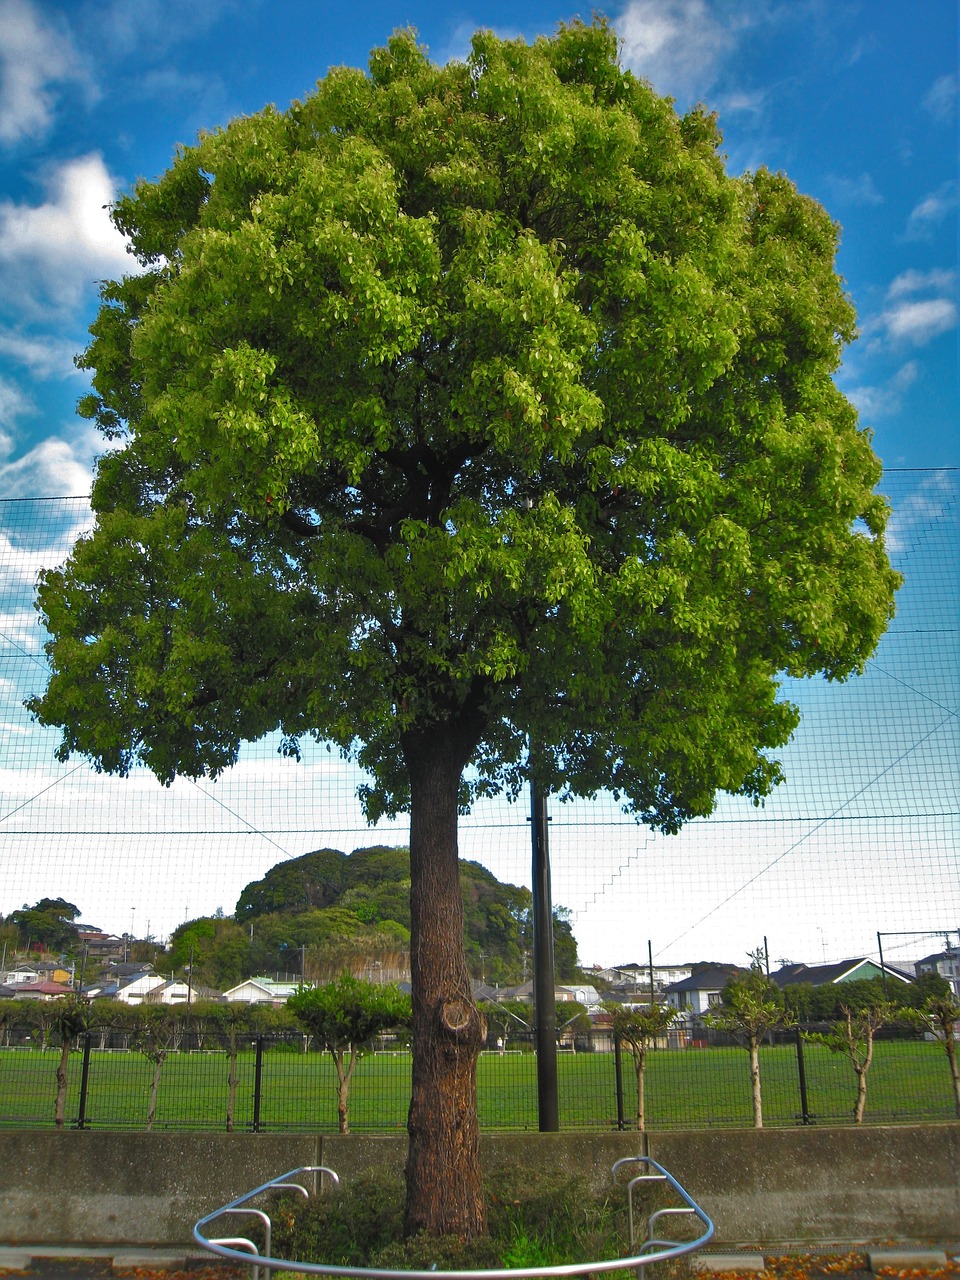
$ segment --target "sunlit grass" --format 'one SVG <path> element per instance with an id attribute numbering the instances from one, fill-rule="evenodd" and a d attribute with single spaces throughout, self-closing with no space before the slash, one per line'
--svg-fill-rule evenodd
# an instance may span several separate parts
<path id="1" fill-rule="evenodd" d="M 669 1049 L 649 1054 L 646 1081 L 647 1127 L 652 1130 L 749 1126 L 752 1120 L 747 1053 L 740 1048 Z M 866 1121 L 883 1122 L 951 1119 L 955 1116 L 946 1055 L 938 1044 L 907 1040 L 878 1042 L 868 1081 Z M 259 1128 L 266 1130 L 336 1131 L 335 1072 L 327 1055 L 268 1049 L 263 1055 Z M 162 1066 L 155 1129 L 223 1130 L 227 1124 L 229 1060 L 225 1052 L 171 1053 Z M 93 1051 L 90 1058 L 85 1124 L 98 1129 L 144 1129 L 154 1064 L 137 1052 Z M 537 1129 L 536 1059 L 532 1053 L 483 1053 L 478 1064 L 478 1098 L 481 1127 L 486 1130 Z M 613 1053 L 560 1053 L 558 1062 L 561 1127 L 577 1130 L 616 1129 L 618 1117 Z M 9 1049 L 0 1051 L 0 1126 L 16 1127 L 52 1126 L 59 1050 Z M 359 1063 L 351 1092 L 350 1119 L 354 1131 L 404 1132 L 409 1098 L 410 1055 L 404 1052 L 369 1054 Z M 846 1060 L 819 1045 L 805 1046 L 808 1108 L 818 1123 L 845 1123 L 852 1119 L 856 1077 Z M 768 1126 L 798 1124 L 801 1112 L 796 1050 L 790 1045 L 761 1049 L 764 1119 Z M 255 1054 L 250 1047 L 238 1055 L 233 1128 L 248 1131 L 254 1127 Z M 632 1128 L 635 1118 L 635 1084 L 631 1058 L 623 1054 L 624 1126 Z M 71 1056 L 67 1122 L 76 1125 L 80 1098 L 81 1054 Z"/>

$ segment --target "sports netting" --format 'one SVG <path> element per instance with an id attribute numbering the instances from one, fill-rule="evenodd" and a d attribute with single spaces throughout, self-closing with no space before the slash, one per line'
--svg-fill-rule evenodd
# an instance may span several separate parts
<path id="1" fill-rule="evenodd" d="M 637 826 L 610 798 L 549 805 L 554 904 L 568 908 L 583 964 L 613 965 L 646 960 L 649 939 L 656 962 L 677 965 L 705 959 L 739 963 L 766 938 L 770 958 L 815 964 L 876 953 L 879 932 L 887 963 L 903 964 L 941 947 L 960 927 L 958 660 L 958 537 L 957 472 L 940 470 L 886 471 L 882 485 L 894 508 L 889 531 L 891 558 L 904 577 L 896 617 L 863 675 L 843 683 L 784 680 L 782 693 L 802 709 L 801 726 L 781 755 L 787 779 L 760 809 L 741 799 L 720 797 L 714 815 L 667 837 Z M 85 497 L 0 500 L 0 916 L 45 897 L 62 897 L 80 907 L 82 921 L 111 932 L 163 938 L 182 921 L 221 910 L 230 915 L 243 887 L 277 862 L 326 846 L 342 849 L 407 842 L 404 820 L 367 826 L 355 797 L 361 774 L 326 745 L 305 742 L 300 763 L 280 756 L 276 737 L 246 746 L 236 766 L 215 782 L 181 780 L 164 789 L 143 769 L 124 780 L 100 774 L 79 757 L 61 765 L 53 757 L 58 735 L 33 723 L 22 702 L 45 683 L 44 637 L 32 604 L 37 572 L 62 561 L 73 541 L 92 521 Z M 497 800 L 481 802 L 460 824 L 460 856 L 479 861 L 503 881 L 529 885 L 530 843 L 527 805 Z"/>

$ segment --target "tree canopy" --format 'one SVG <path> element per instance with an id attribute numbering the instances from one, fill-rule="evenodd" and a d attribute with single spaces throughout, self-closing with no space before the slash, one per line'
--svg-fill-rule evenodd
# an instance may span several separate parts
<path id="1" fill-rule="evenodd" d="M 38 588 L 51 678 L 31 708 L 42 723 L 62 727 L 61 759 L 76 751 L 121 774 L 141 761 L 164 781 L 228 768 L 243 742 L 279 729 L 288 753 L 313 734 L 356 756 L 373 779 L 362 795 L 369 817 L 410 809 L 414 1077 L 409 1123 L 407 1229 L 474 1235 L 483 1225 L 472 1074 L 484 1027 L 469 995 L 456 850 L 457 811 L 473 796 L 520 789 L 532 764 L 542 790 L 588 796 L 607 786 L 638 819 L 669 832 L 711 810 L 718 790 L 761 799 L 781 776 L 774 754 L 796 726 L 797 710 L 778 697 L 780 673 L 842 678 L 862 668 L 890 617 L 896 581 L 883 548 L 886 502 L 874 492 L 881 466 L 833 376 L 856 322 L 834 267 L 838 230 L 824 210 L 777 173 L 726 174 L 716 120 L 700 108 L 684 115 L 618 64 L 616 33 L 603 20 L 573 23 L 529 45 L 478 31 L 466 60 L 434 66 L 409 30 L 372 52 L 368 72 L 334 67 L 304 101 L 242 118 L 180 150 L 166 174 L 122 197 L 112 211 L 141 271 L 107 284 L 82 364 L 95 388 L 81 406 L 111 441 L 93 485 L 94 529 Z"/>
<path id="2" fill-rule="evenodd" d="M 376 931 L 392 924 L 400 927 L 392 936 L 394 945 L 408 943 L 411 922 L 409 849 L 375 846 L 355 850 L 349 855 L 333 849 L 323 849 L 275 864 L 262 878 L 247 885 L 240 894 L 235 915 L 237 921 L 255 924 L 250 961 L 262 969 L 280 968 L 279 946 L 297 947 L 360 934 L 374 945 Z M 527 887 L 503 883 L 479 863 L 460 859 L 459 872 L 464 915 L 464 938 L 472 976 L 502 985 L 523 980 L 524 956 L 532 949 L 532 898 Z M 557 907 L 553 913 L 557 981 L 573 980 L 578 974 L 577 947 L 567 911 Z"/>
<path id="3" fill-rule="evenodd" d="M 25 904 L 22 909 L 11 912 L 6 921 L 17 927 L 21 941 L 26 945 L 37 944 L 54 951 L 68 951 L 76 945 L 78 933 L 75 922 L 80 913 L 80 908 L 60 897 L 53 899 L 44 897 L 31 907 Z"/>
<path id="4" fill-rule="evenodd" d="M 433 67 L 408 31 L 372 55 L 370 74 L 338 67 L 286 113 L 269 108 L 181 149 L 166 176 L 121 199 L 113 211 L 144 271 L 106 286 L 84 364 L 96 388 L 83 407 L 120 446 L 101 459 L 94 494 L 98 529 L 40 589 L 54 673 L 35 711 L 64 730 L 63 745 L 122 773 L 141 758 L 161 777 L 219 771 L 234 761 L 241 742 L 280 727 L 290 741 L 314 731 L 358 753 L 377 781 L 366 802 L 374 815 L 407 805 L 401 734 L 454 712 L 473 713 L 472 790 L 521 785 L 529 734 L 545 785 L 588 794 L 610 784 L 643 819 L 670 828 L 711 808 L 717 788 L 761 796 L 779 775 L 767 752 L 787 739 L 797 714 L 776 698 L 776 673 L 844 675 L 861 667 L 889 617 L 894 580 L 882 550 L 885 503 L 872 492 L 880 469 L 853 409 L 831 381 L 855 318 L 833 268 L 837 226 L 780 174 L 725 175 L 715 120 L 698 110 L 683 118 L 617 65 L 613 30 L 576 24 L 530 47 L 478 32 L 468 61 Z"/>

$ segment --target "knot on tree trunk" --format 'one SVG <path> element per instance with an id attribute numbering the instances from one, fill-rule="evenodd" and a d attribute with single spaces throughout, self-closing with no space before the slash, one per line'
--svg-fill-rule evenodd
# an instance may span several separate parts
<path id="1" fill-rule="evenodd" d="M 473 1002 L 461 997 L 443 1000 L 440 1006 L 440 1022 L 445 1032 L 459 1042 L 467 1042 L 472 1041 L 479 1045 L 486 1036 L 486 1021 Z"/>

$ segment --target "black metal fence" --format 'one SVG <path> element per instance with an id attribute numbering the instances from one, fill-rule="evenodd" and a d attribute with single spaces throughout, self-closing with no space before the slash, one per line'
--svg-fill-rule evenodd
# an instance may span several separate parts
<path id="1" fill-rule="evenodd" d="M 66 1126 L 79 1129 L 136 1130 L 337 1131 L 336 1074 L 333 1060 L 301 1035 L 258 1035 L 233 1042 L 218 1035 L 184 1036 L 176 1048 L 142 1050 L 118 1047 L 94 1032 L 81 1036 L 67 1058 Z M 754 1121 L 748 1052 L 705 1027 L 692 1027 L 681 1043 L 648 1051 L 643 1073 L 645 1127 L 653 1130 L 751 1126 Z M 849 1059 L 808 1038 L 809 1027 L 760 1048 L 764 1126 L 851 1123 L 857 1088 L 857 1076 Z M 866 1121 L 888 1123 L 951 1120 L 958 1114 L 947 1056 L 942 1044 L 894 1028 L 879 1035 L 867 1079 Z M 628 1048 L 614 1046 L 606 1035 L 584 1035 L 560 1051 L 558 1061 L 560 1128 L 586 1131 L 636 1127 L 638 1084 L 635 1062 Z M 478 1066 L 478 1097 L 481 1127 L 488 1131 L 538 1129 L 536 1063 L 531 1044 L 521 1038 L 482 1053 Z M 10 1128 L 52 1127 L 61 1049 L 15 1041 L 0 1049 L 0 1126 Z M 350 1092 L 350 1127 L 354 1132 L 403 1132 L 409 1098 L 410 1054 L 395 1042 L 364 1056 L 356 1068 Z"/>

